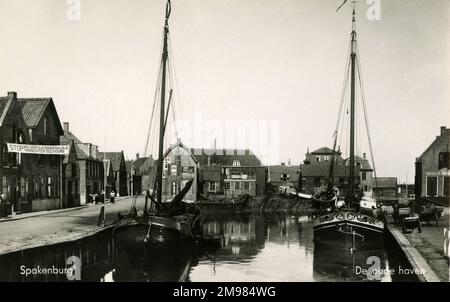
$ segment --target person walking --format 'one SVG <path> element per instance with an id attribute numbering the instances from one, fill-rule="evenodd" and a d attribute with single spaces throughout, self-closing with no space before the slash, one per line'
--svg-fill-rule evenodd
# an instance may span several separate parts
<path id="1" fill-rule="evenodd" d="M 0 195 L 0 218 L 6 217 L 7 215 L 7 211 L 5 195 L 3 193 L 1 194 Z"/>
<path id="2" fill-rule="evenodd" d="M 110 194 L 110 202 L 113 204 L 115 201 L 115 193 L 113 189 Z"/>

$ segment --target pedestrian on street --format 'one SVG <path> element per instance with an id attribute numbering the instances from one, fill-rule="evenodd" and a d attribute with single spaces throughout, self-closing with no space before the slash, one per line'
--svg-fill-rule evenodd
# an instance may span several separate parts
<path id="1" fill-rule="evenodd" d="M 112 192 L 111 190 L 110 197 L 110 202 L 113 203 L 115 202 L 115 194 L 114 189 Z"/>
<path id="2" fill-rule="evenodd" d="M 5 195 L 2 193 L 0 196 L 0 218 L 6 217 L 7 215 L 6 202 Z"/>
<path id="3" fill-rule="evenodd" d="M 103 203 L 104 205 L 105 201 L 105 192 L 102 188 L 100 196 L 100 203 Z"/>

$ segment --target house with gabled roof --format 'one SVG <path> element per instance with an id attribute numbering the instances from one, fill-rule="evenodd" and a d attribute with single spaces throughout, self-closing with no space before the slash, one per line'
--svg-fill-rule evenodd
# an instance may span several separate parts
<path id="1" fill-rule="evenodd" d="M 65 179 L 64 190 L 65 188 L 65 199 L 68 207 L 72 206 L 85 205 L 86 203 L 93 202 L 96 195 L 98 196 L 104 188 L 104 169 L 103 164 L 98 154 L 98 148 L 96 145 L 89 143 L 84 143 L 70 131 L 70 126 L 68 122 L 64 122 L 64 134 L 60 138 L 60 145 L 71 145 L 71 153 L 73 152 L 74 156 L 64 163 Z"/>
<path id="2" fill-rule="evenodd" d="M 250 149 L 220 149 L 192 148 L 191 153 L 198 163 L 199 169 L 198 175 L 199 187 L 198 189 L 200 197 L 207 199 L 223 199 L 230 200 L 242 195 L 257 196 L 264 194 L 266 190 L 267 175 L 267 171 L 257 156 Z"/>
<path id="3" fill-rule="evenodd" d="M 63 159 L 62 155 L 36 154 L 23 154 L 9 153 L 5 143 L 12 143 L 42 145 L 59 145 L 59 137 L 62 133 L 62 128 L 57 111 L 52 98 L 18 98 L 16 92 L 9 92 L 7 96 L 0 98 L 0 118 L 1 140 L 0 156 L 1 160 L 1 190 L 11 205 L 11 210 L 17 213 L 24 212 L 56 209 L 63 207 L 61 192 L 61 184 L 62 180 L 61 169 Z"/>
<path id="4" fill-rule="evenodd" d="M 127 172 L 124 154 L 123 151 L 118 152 L 99 152 L 98 155 L 99 159 L 109 161 L 112 174 L 114 178 L 114 182 L 112 185 L 112 190 L 119 196 L 128 196 L 127 176 Z"/>
<path id="5" fill-rule="evenodd" d="M 27 128 L 21 112 L 21 109 L 17 99 L 17 94 L 14 92 L 8 92 L 8 96 L 0 97 L 0 192 L 8 203 L 8 210 L 10 213 L 13 207 L 15 211 L 21 211 L 21 204 L 28 203 L 29 197 L 26 188 L 26 184 L 28 180 L 23 177 L 23 167 L 22 162 L 23 158 L 21 154 L 11 153 L 8 152 L 7 143 L 28 143 Z"/>
<path id="6" fill-rule="evenodd" d="M 442 126 L 439 134 L 433 141 L 415 161 L 415 196 L 417 200 L 424 200 L 427 202 L 431 202 L 446 206 L 450 206 L 450 128 Z"/>
<path id="7" fill-rule="evenodd" d="M 326 186 L 329 177 L 331 160 L 334 156 L 333 175 L 333 181 L 335 185 L 343 185 L 348 183 L 349 174 L 350 170 L 340 151 L 334 151 L 327 147 L 322 147 L 312 152 L 307 151 L 304 162 L 300 165 L 301 185 L 302 185 L 301 192 L 309 194 L 314 194 Z M 360 166 L 355 159 L 354 176 L 355 174 L 355 184 L 359 187 L 361 178 L 360 173 Z"/>
<path id="8" fill-rule="evenodd" d="M 185 146 L 179 139 L 178 141 L 169 147 L 164 153 L 164 158 L 162 175 L 163 179 L 162 190 L 162 197 L 163 201 L 170 201 L 183 189 L 188 181 L 193 180 L 191 187 L 184 197 L 184 200 L 193 202 L 197 201 L 198 189 L 197 175 L 198 173 L 198 163 L 196 159 L 192 154 L 190 149 Z"/>

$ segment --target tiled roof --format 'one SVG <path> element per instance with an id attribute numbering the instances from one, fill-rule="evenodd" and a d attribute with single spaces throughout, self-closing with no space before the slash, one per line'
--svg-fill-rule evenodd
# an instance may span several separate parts
<path id="1" fill-rule="evenodd" d="M 83 143 L 73 134 L 74 133 L 68 132 L 64 130 L 64 135 L 60 137 L 60 142 L 63 146 L 64 145 L 70 144 L 71 141 L 74 141 L 75 144 L 79 144 Z"/>
<path id="2" fill-rule="evenodd" d="M 133 164 L 136 170 L 139 170 L 140 168 L 149 157 L 140 157 L 133 161 Z"/>
<path id="3" fill-rule="evenodd" d="M 148 175 L 157 164 L 157 161 L 152 158 L 154 157 L 145 157 L 143 161 L 142 162 L 138 162 L 140 163 L 139 168 L 136 167 L 136 170 L 139 171 L 140 175 Z"/>
<path id="4" fill-rule="evenodd" d="M 396 188 L 397 186 L 397 178 L 395 177 L 379 177 L 374 180 L 374 187 L 381 188 Z"/>
<path id="5" fill-rule="evenodd" d="M 27 126 L 32 128 L 37 126 L 39 122 L 41 117 L 49 103 L 51 102 L 51 98 L 19 98 L 18 100 L 22 110 L 22 114 L 25 122 Z"/>
<path id="6" fill-rule="evenodd" d="M 106 158 L 107 160 L 111 161 L 113 171 L 119 171 L 120 169 L 123 156 L 123 153 L 121 152 L 99 152 L 99 155 L 102 160 Z"/>
<path id="7" fill-rule="evenodd" d="M 373 170 L 368 160 L 368 159 L 363 158 L 359 156 L 355 156 L 355 163 L 360 163 L 360 169 L 363 170 Z M 349 163 L 349 159 L 347 159 L 345 161 L 347 165 Z"/>
<path id="8" fill-rule="evenodd" d="M 239 161 L 241 166 L 262 166 L 261 161 L 248 149 L 244 150 L 230 149 L 208 149 L 194 148 L 190 150 L 194 157 L 201 166 L 208 165 L 208 156 L 210 159 L 210 164 L 220 164 L 224 166 L 232 166 L 234 161 L 237 160 Z"/>
<path id="9" fill-rule="evenodd" d="M 310 153 L 313 154 L 333 154 L 333 150 L 327 147 L 322 147 L 318 149 Z M 338 153 L 340 152 L 334 151 L 334 153 Z"/>
<path id="10" fill-rule="evenodd" d="M 131 168 L 133 164 L 133 161 L 131 160 L 127 160 L 126 162 L 125 160 L 126 169 L 128 174 L 131 174 Z"/>

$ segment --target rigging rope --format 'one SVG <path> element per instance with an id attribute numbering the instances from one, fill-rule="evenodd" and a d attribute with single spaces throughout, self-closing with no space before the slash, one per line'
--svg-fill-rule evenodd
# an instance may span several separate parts
<path id="1" fill-rule="evenodd" d="M 375 186 L 378 187 L 376 170 L 373 152 L 370 130 L 367 109 L 365 99 L 365 93 L 362 78 L 362 70 L 361 72 L 359 49 L 357 45 L 356 46 L 357 58 L 358 80 L 359 78 L 361 96 L 362 102 L 365 121 L 366 129 L 368 140 L 373 168 L 375 180 Z"/>

